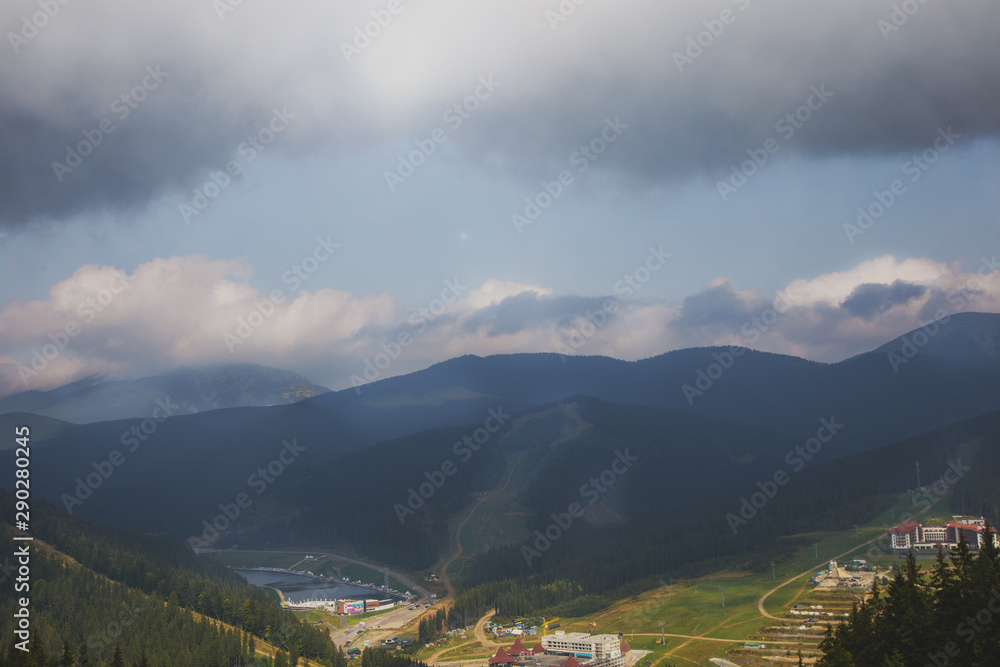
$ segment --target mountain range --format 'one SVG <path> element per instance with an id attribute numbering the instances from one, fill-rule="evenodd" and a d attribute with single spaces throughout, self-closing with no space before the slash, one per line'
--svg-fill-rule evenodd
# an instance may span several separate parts
<path id="1" fill-rule="evenodd" d="M 25 391 L 0 398 L 0 414 L 21 412 L 30 413 L 78 424 L 121 419 L 145 417 L 158 400 L 169 400 L 180 405 L 185 413 L 196 413 L 215 409 L 289 404 L 329 392 L 327 388 L 312 384 L 296 373 L 252 364 L 236 364 L 192 369 L 181 369 L 132 381 L 104 376 L 91 376 L 48 391 Z"/>
<path id="2" fill-rule="evenodd" d="M 634 362 L 599 357 L 523 354 L 455 358 L 418 372 L 343 391 L 325 392 L 295 375 L 261 367 L 189 371 L 123 384 L 101 381 L 34 394 L 36 409 L 24 393 L 4 399 L 2 422 L 31 424 L 34 430 L 33 491 L 74 512 L 155 533 L 196 536 L 243 492 L 254 501 L 214 537 L 220 545 L 336 544 L 412 566 L 428 566 L 450 546 L 448 522 L 483 497 L 491 497 L 493 520 L 483 527 L 480 549 L 526 537 L 550 514 L 579 499 L 578 487 L 610 467 L 618 453 L 641 457 L 642 464 L 585 513 L 588 526 L 611 526 L 663 515 L 667 507 L 695 507 L 717 497 L 739 499 L 738 491 L 788 465 L 788 453 L 822 436 L 824 445 L 801 459 L 803 468 L 856 456 L 996 411 L 1000 406 L 1000 315 L 967 313 L 929 324 L 870 352 L 831 365 L 741 348 L 689 348 Z M 146 388 L 145 411 L 117 420 L 75 424 L 51 419 L 120 395 L 130 387 Z M 211 386 L 223 410 L 195 394 Z M 410 498 L 426 482 L 435 487 L 431 498 Z M 238 407 L 240 401 L 279 404 Z M 168 400 L 154 396 L 152 387 L 167 392 Z M 292 403 L 297 391 L 310 395 Z"/>

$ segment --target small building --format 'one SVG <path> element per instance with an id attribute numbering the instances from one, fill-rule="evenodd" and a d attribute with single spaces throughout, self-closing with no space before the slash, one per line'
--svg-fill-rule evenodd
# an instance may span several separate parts
<path id="1" fill-rule="evenodd" d="M 541 642 L 546 655 L 566 656 L 574 661 L 577 667 L 624 667 L 626 660 L 623 654 L 622 642 L 620 636 L 610 634 L 592 635 L 577 632 L 571 633 L 558 631 L 553 635 L 543 636 Z M 560 663 L 557 667 L 571 667 Z"/>
<path id="2" fill-rule="evenodd" d="M 521 658 L 532 653 L 523 646 L 518 636 L 511 648 L 506 651 L 509 656 Z"/>
<path id="3" fill-rule="evenodd" d="M 965 515 L 952 515 L 953 522 L 983 527 L 985 526 L 985 518 Z"/>
<path id="4" fill-rule="evenodd" d="M 499 647 L 495 655 L 488 661 L 490 665 L 510 665 L 515 662 L 513 658 L 507 654 L 503 647 Z"/>
<path id="5" fill-rule="evenodd" d="M 961 540 L 965 541 L 971 550 L 979 550 L 985 541 L 985 517 L 971 517 L 958 515 L 953 517 L 953 521 L 945 522 L 944 526 L 925 526 L 913 521 L 907 521 L 889 529 L 890 544 L 895 553 L 901 554 L 911 550 L 935 552 L 939 549 L 950 549 L 956 547 Z M 995 546 L 1000 546 L 1000 541 L 996 529 L 990 528 Z"/>
<path id="6" fill-rule="evenodd" d="M 337 600 L 337 612 L 340 614 L 352 614 L 363 613 L 365 610 L 365 601 L 357 600 Z"/>

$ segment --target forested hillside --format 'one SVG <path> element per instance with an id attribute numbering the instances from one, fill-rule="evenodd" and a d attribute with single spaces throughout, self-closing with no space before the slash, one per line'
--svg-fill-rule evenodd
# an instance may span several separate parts
<path id="1" fill-rule="evenodd" d="M 307 656 L 331 665 L 345 665 L 344 656 L 335 649 L 324 631 L 306 626 L 280 607 L 274 595 L 252 586 L 235 573 L 211 560 L 194 556 L 183 545 L 68 516 L 40 500 L 34 500 L 32 511 L 31 604 L 32 650 L 29 663 L 10 662 L 26 657 L 13 649 L 15 597 L 14 586 L 0 586 L 0 636 L 9 664 L 42 664 L 40 655 L 54 658 L 70 652 L 86 657 L 91 665 L 113 664 L 116 645 L 126 664 L 173 665 L 248 664 L 254 643 L 262 639 L 287 652 L 289 657 Z M 0 516 L 13 516 L 13 503 L 8 493 L 0 493 Z M 4 541 L 10 545 L 12 530 L 1 523 Z M 232 627 L 227 629 L 206 619 L 215 619 Z"/>
<path id="2" fill-rule="evenodd" d="M 761 508 L 743 509 L 743 499 L 762 491 L 756 483 L 721 489 L 702 499 L 677 500 L 666 484 L 655 484 L 656 469 L 636 468 L 647 476 L 637 488 L 632 478 L 629 489 L 639 488 L 646 501 L 641 521 L 594 526 L 579 521 L 541 550 L 535 540 L 498 546 L 479 556 L 456 604 L 456 618 L 470 618 L 490 607 L 509 617 L 547 609 L 558 615 L 573 615 L 597 609 L 613 600 L 672 577 L 684 577 L 729 567 L 765 571 L 770 560 L 780 561 L 790 550 L 809 543 L 803 532 L 848 530 L 898 502 L 900 495 L 910 489 L 908 513 L 912 515 L 939 499 L 947 489 L 941 482 L 947 470 L 962 470 L 952 500 L 955 511 L 994 516 L 1000 497 L 995 481 L 1000 473 L 1000 413 L 992 413 L 875 451 L 860 454 L 796 472 L 781 455 L 768 462 L 771 471 L 785 470 L 788 479 Z M 532 527 L 544 531 L 554 520 L 547 514 L 538 514 Z M 918 460 L 925 472 L 922 491 L 916 489 L 915 464 Z"/>

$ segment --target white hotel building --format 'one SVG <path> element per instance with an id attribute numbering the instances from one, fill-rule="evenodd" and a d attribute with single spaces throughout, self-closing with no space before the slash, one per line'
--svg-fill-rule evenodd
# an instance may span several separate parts
<path id="1" fill-rule="evenodd" d="M 541 643 L 547 654 L 572 656 L 579 659 L 581 663 L 593 667 L 624 667 L 625 663 L 620 636 L 611 634 L 592 635 L 578 632 L 570 633 L 558 631 L 552 635 L 542 636 Z"/>

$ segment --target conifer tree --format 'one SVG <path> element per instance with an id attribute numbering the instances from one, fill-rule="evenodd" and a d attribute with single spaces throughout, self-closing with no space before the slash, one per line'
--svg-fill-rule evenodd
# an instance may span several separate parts
<path id="1" fill-rule="evenodd" d="M 124 659 L 122 651 L 120 645 L 116 642 L 113 654 L 111 663 L 111 667 L 125 667 Z"/>
<path id="2" fill-rule="evenodd" d="M 68 640 L 64 638 L 63 644 L 63 648 L 59 664 L 61 666 L 75 667 L 75 656 L 73 652 L 70 648 Z"/>

